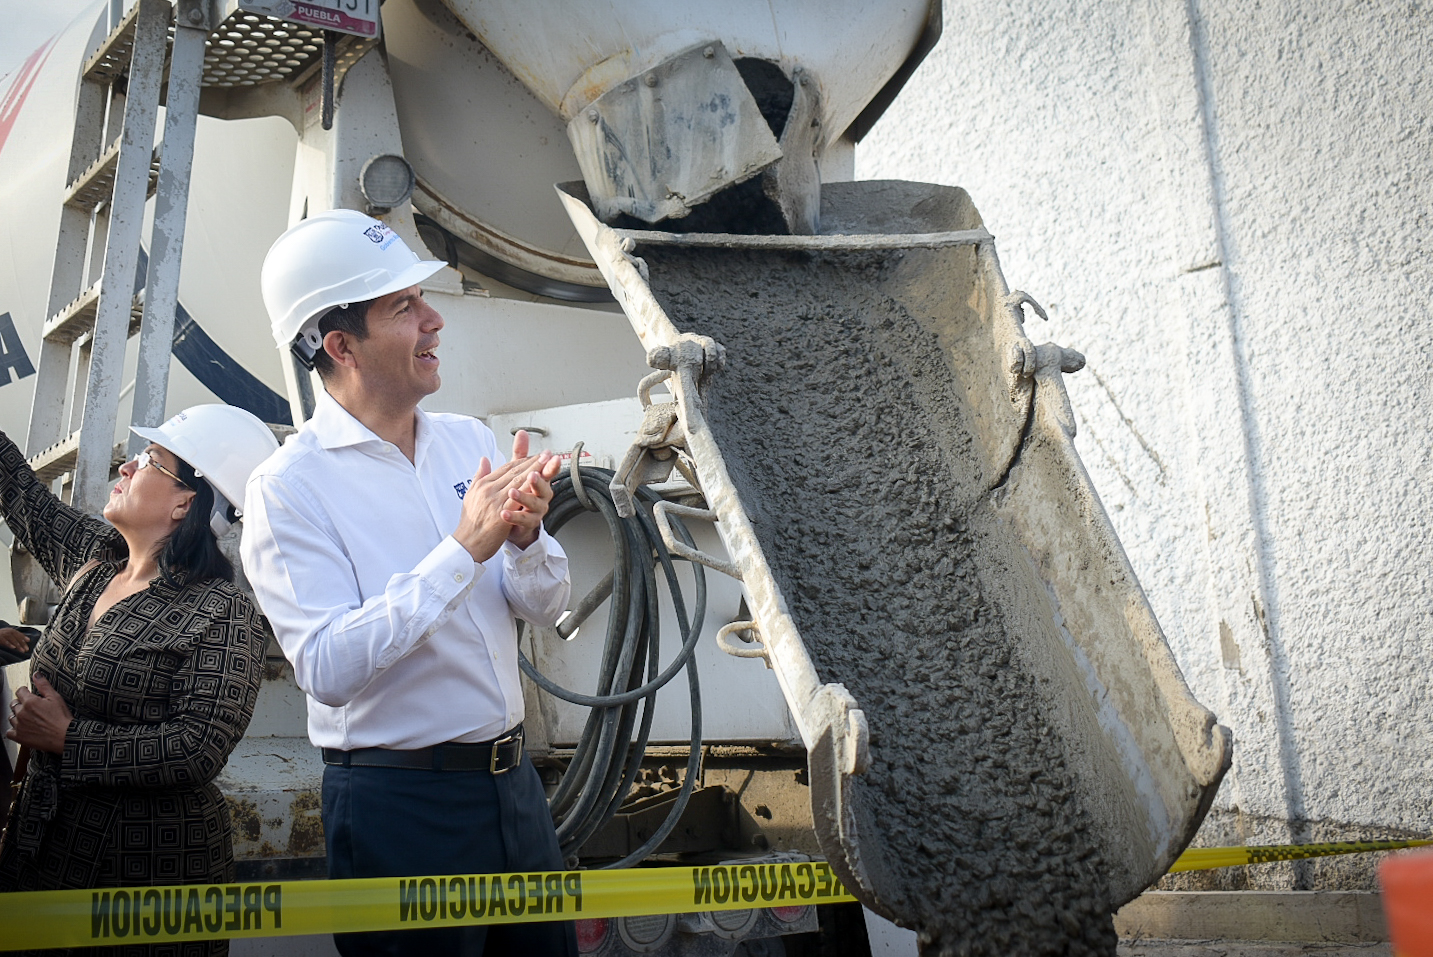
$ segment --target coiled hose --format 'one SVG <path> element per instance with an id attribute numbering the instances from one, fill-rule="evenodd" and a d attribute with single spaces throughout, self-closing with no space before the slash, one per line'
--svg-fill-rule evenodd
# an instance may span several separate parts
<path id="1" fill-rule="evenodd" d="M 609 868 L 629 867 L 653 853 L 677 825 L 699 778 L 702 723 L 699 681 L 694 656 L 706 610 L 707 588 L 703 566 L 691 563 L 695 583 L 693 609 L 689 618 L 674 561 L 653 521 L 652 506 L 662 499 L 647 487 L 638 488 L 636 516 L 626 520 L 619 516 L 609 490 L 613 474 L 610 470 L 576 466 L 581 446 L 573 452 L 573 467 L 552 482 L 553 496 L 544 525 L 553 536 L 573 517 L 588 511 L 599 513 L 607 523 L 615 551 L 607 632 L 595 695 L 584 694 L 561 687 L 541 673 L 520 651 L 520 669 L 547 693 L 591 709 L 573 758 L 549 803 L 564 857 L 571 857 L 604 824 L 614 816 L 639 774 L 654 714 L 656 693 L 681 670 L 686 669 L 691 703 L 691 738 L 686 772 L 675 803 L 663 824 L 643 845 Z M 660 671 L 660 629 L 657 566 L 661 567 L 681 634 L 682 646 L 670 664 Z M 601 603 L 605 582 L 573 612 L 583 618 Z M 695 545 L 686 526 L 670 515 L 672 531 L 687 545 Z"/>

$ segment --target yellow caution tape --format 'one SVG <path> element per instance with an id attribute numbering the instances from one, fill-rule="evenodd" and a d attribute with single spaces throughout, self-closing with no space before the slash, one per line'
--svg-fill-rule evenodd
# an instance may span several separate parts
<path id="1" fill-rule="evenodd" d="M 733 910 L 761 907 L 793 907 L 855 900 L 825 862 L 804 862 L 530 873 L 91 889 L 0 894 L 0 949 L 56 948 L 202 939 L 283 936 Z"/>
<path id="2" fill-rule="evenodd" d="M 373 931 L 800 906 L 856 901 L 826 863 L 815 861 L 557 872 L 186 885 L 0 893 L 0 951 L 221 938 L 245 938 Z M 1185 850 L 1169 871 L 1176 872 L 1432 845 L 1433 839 L 1205 848 Z"/>
<path id="3" fill-rule="evenodd" d="M 1185 850 L 1170 869 L 1169 873 L 1284 861 L 1300 860 L 1317 857 L 1408 848 L 1433 845 L 1433 840 L 1402 840 L 1398 841 L 1371 841 L 1304 844 L 1193 848 Z"/>

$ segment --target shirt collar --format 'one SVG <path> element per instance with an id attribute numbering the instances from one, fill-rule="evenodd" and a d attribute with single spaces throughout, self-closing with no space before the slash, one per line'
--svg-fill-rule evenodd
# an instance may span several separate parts
<path id="1" fill-rule="evenodd" d="M 334 449 L 371 443 L 381 445 L 384 441 L 357 419 L 322 388 L 316 393 L 314 414 L 306 424 L 312 431 L 321 446 L 326 449 Z"/>
<path id="2" fill-rule="evenodd" d="M 430 417 L 420 406 L 415 408 L 415 447 L 414 462 L 416 468 L 424 461 L 427 450 L 431 443 L 433 431 Z"/>
<path id="3" fill-rule="evenodd" d="M 387 442 L 378 436 L 349 412 L 324 389 L 320 389 L 315 398 L 315 410 L 305 427 L 311 429 L 320 445 L 329 450 L 346 447 L 356 447 L 371 443 L 377 446 L 386 446 Z M 415 407 L 415 460 L 421 461 L 431 440 L 430 416 L 420 407 Z"/>

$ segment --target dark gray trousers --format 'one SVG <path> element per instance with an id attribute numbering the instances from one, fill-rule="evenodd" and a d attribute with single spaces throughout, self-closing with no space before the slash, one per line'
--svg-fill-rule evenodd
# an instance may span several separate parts
<path id="1" fill-rule="evenodd" d="M 475 874 L 563 870 L 563 862 L 539 777 L 527 756 L 509 773 L 494 776 L 484 771 L 453 771 L 327 766 L 323 775 L 322 809 L 330 878 Z M 577 956 L 574 925 L 568 921 L 334 935 L 336 946 L 344 957 L 481 957 L 556 955 Z"/>

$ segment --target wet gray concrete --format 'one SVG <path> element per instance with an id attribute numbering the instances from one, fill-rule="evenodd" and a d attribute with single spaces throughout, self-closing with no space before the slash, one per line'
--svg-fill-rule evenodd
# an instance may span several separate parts
<path id="1" fill-rule="evenodd" d="M 821 680 L 844 683 L 865 711 L 871 731 L 871 765 L 858 784 L 885 847 L 869 846 L 909 895 L 896 909 L 921 935 L 925 955 L 1110 955 L 1117 949 L 1104 866 L 1063 756 L 1065 744 L 1047 719 L 1032 676 L 1022 666 L 998 604 L 982 590 L 978 564 L 994 525 L 968 411 L 933 337 L 876 286 L 900 262 L 900 252 L 823 254 L 644 248 L 653 291 L 681 331 L 710 335 L 728 348 L 728 365 L 708 386 L 708 419 Z"/>

